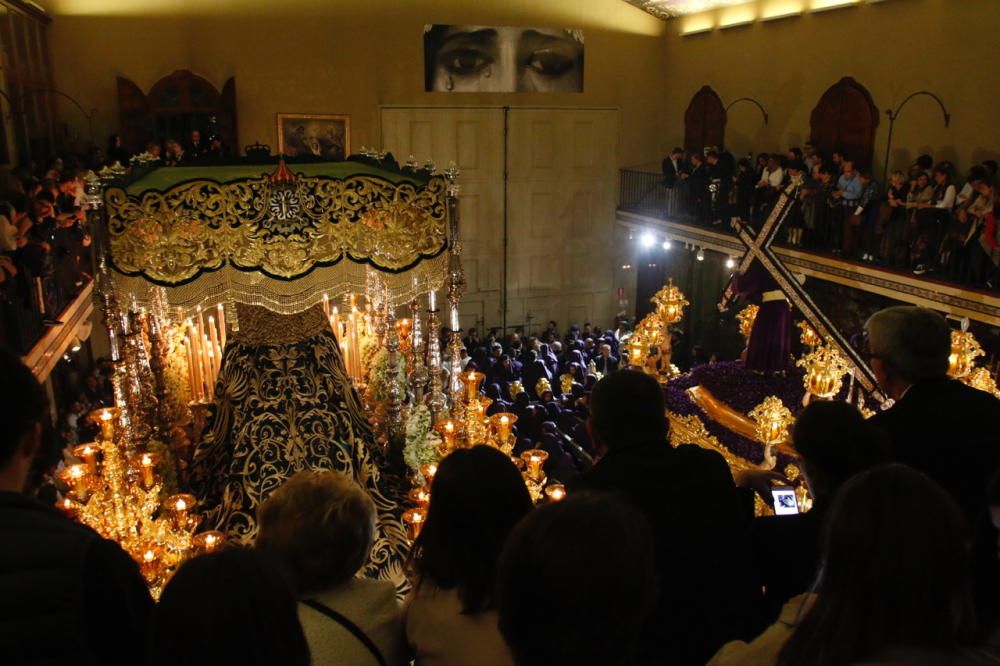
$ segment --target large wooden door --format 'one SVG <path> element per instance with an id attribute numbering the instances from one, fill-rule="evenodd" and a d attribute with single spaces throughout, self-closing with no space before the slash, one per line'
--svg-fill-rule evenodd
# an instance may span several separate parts
<path id="1" fill-rule="evenodd" d="M 543 327 L 546 320 L 555 319 L 561 327 L 590 320 L 610 327 L 614 313 L 614 291 L 617 110 L 508 109 L 507 120 L 506 166 L 504 159 L 504 111 L 499 108 L 382 108 L 382 145 L 402 162 L 411 154 L 422 163 L 431 157 L 441 168 L 453 159 L 459 165 L 461 238 L 468 289 L 461 306 L 460 326 L 499 326 L 503 320 L 504 252 L 504 170 L 508 171 L 506 209 L 507 250 L 506 273 L 508 329 L 523 324 L 529 331 Z"/>
<path id="2" fill-rule="evenodd" d="M 852 78 L 845 77 L 829 88 L 822 96 L 811 114 L 811 137 L 819 150 L 827 157 L 834 151 L 840 151 L 862 169 L 870 168 L 873 159 L 875 134 L 879 121 L 879 112 L 866 88 Z"/>
<path id="3" fill-rule="evenodd" d="M 392 152 L 401 164 L 412 154 L 421 164 L 432 159 L 442 171 L 452 160 L 461 168 L 459 203 L 460 234 L 462 243 L 462 261 L 466 276 L 467 290 L 460 311 L 460 324 L 463 329 L 484 324 L 499 325 L 501 318 L 503 235 L 503 111 L 498 108 L 483 108 L 383 107 L 381 113 L 383 148 Z"/>
<path id="4" fill-rule="evenodd" d="M 727 114 L 719 96 L 711 87 L 706 85 L 699 90 L 693 97 L 685 113 L 684 119 L 685 125 L 685 149 L 689 152 L 701 152 L 705 147 L 712 146 L 720 148 L 724 147 Z"/>
<path id="5" fill-rule="evenodd" d="M 562 331 L 572 324 L 589 322 L 610 327 L 615 310 L 614 293 L 616 173 L 617 110 L 581 110 L 511 109 L 509 123 L 508 242 L 508 323 L 527 325 L 525 330 L 536 329 L 550 319 L 556 320 Z"/>

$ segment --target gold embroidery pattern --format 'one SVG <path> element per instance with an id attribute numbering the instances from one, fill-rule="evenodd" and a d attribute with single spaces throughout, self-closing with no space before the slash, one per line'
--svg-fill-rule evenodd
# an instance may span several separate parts
<path id="1" fill-rule="evenodd" d="M 274 183 L 267 177 L 223 183 L 203 179 L 183 183 L 164 192 L 148 191 L 135 198 L 118 187 L 106 191 L 111 258 L 115 267 L 124 274 L 144 277 L 162 285 L 177 285 L 229 264 L 241 270 L 257 270 L 271 277 L 291 279 L 305 275 L 315 267 L 334 264 L 346 258 L 395 273 L 442 252 L 446 248 L 446 179 L 434 177 L 425 186 L 402 181 L 398 185 L 374 176 L 359 175 L 345 178 L 299 177 L 292 183 Z"/>

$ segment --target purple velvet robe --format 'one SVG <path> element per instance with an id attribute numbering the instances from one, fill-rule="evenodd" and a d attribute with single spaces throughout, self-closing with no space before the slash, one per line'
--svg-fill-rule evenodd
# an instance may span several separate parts
<path id="1" fill-rule="evenodd" d="M 751 333 L 747 351 L 746 368 L 755 371 L 769 373 L 786 371 L 790 365 L 792 341 L 792 312 L 789 304 L 785 299 L 765 301 L 761 298 L 765 292 L 778 290 L 777 282 L 757 261 L 750 265 L 746 273 L 734 275 L 734 292 L 744 297 L 751 303 L 758 304 L 759 308 Z"/>

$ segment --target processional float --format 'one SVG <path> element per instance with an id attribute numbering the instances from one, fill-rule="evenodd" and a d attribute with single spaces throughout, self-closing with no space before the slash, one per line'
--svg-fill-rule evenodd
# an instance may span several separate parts
<path id="1" fill-rule="evenodd" d="M 420 167 L 412 158 L 401 168 L 384 166 L 385 153 L 373 153 L 341 163 L 253 164 L 161 168 L 145 156 L 129 172 L 116 167 L 88 177 L 86 191 L 97 266 L 96 285 L 113 364 L 114 407 L 94 415 L 102 425 L 100 440 L 75 450 L 79 462 L 66 469 L 64 510 L 122 545 L 138 561 L 155 594 L 178 566 L 190 554 L 222 546 L 228 534 L 199 531 L 198 499 L 182 490 L 193 450 L 221 385 L 220 372 L 247 305 L 290 316 L 321 307 L 339 346 L 350 391 L 361 395 L 374 438 L 363 444 L 377 450 L 384 462 L 404 458 L 420 485 L 431 476 L 420 474 L 454 448 L 482 443 L 513 453 L 515 414 L 485 416 L 489 402 L 479 391 L 482 375 L 461 371 L 461 343 L 458 334 L 441 350 L 442 326 L 458 329 L 460 303 L 466 287 L 459 238 L 457 166 L 436 175 L 432 162 Z M 542 450 L 518 459 L 531 493 L 539 500 L 547 494 Z M 419 529 L 429 490 L 421 487 L 409 495 L 414 509 L 405 515 L 411 538 Z M 560 499 L 564 491 L 553 483 L 546 496 Z"/>

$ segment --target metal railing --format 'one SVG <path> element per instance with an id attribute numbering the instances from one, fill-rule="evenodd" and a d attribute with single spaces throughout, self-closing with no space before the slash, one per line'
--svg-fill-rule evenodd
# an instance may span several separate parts
<path id="1" fill-rule="evenodd" d="M 675 187 L 667 187 L 662 174 L 652 169 L 640 168 L 620 169 L 619 209 L 662 218 L 676 218 L 684 214 L 682 203 L 683 195 L 680 181 Z"/>

